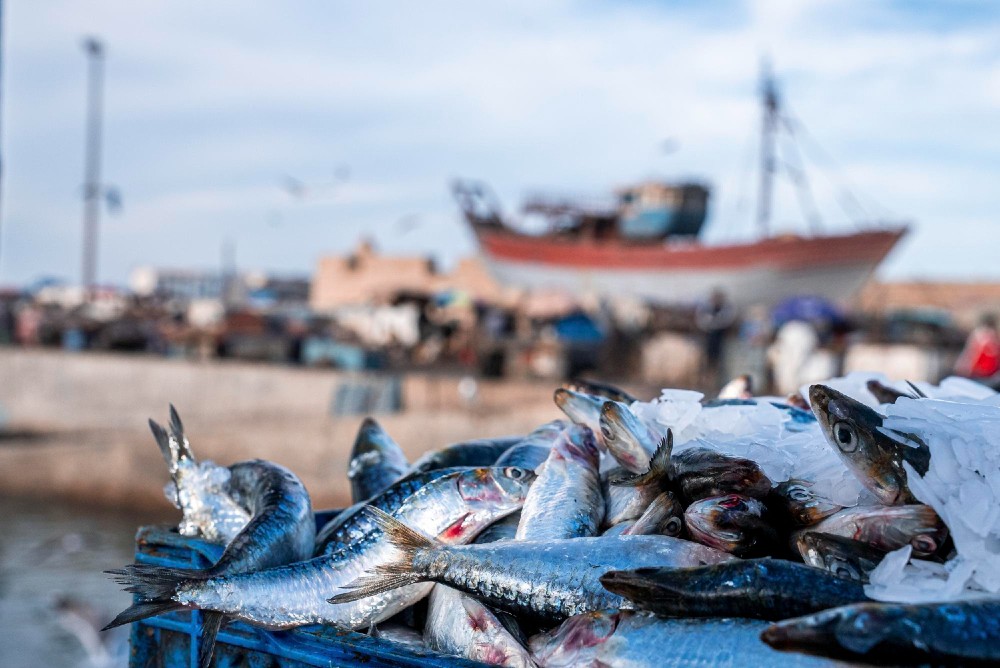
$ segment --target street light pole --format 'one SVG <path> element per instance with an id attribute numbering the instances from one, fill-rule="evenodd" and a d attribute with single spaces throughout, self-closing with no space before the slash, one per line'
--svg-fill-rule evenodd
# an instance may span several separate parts
<path id="1" fill-rule="evenodd" d="M 100 211 L 101 189 L 100 170 L 101 152 L 104 44 L 95 38 L 89 37 L 84 40 L 83 46 L 88 58 L 88 78 L 85 150 L 84 195 L 83 228 L 82 285 L 88 297 L 92 295 L 97 283 L 98 228 Z"/>

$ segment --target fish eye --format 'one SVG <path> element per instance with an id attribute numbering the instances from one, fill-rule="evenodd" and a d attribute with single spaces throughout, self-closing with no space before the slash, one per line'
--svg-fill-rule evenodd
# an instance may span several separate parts
<path id="1" fill-rule="evenodd" d="M 937 550 L 937 545 L 935 540 L 928 535 L 918 535 L 911 540 L 911 545 L 915 551 L 919 553 L 930 554 Z"/>
<path id="2" fill-rule="evenodd" d="M 614 440 L 614 434 L 610 428 L 606 425 L 602 424 L 600 426 L 601 432 L 603 436 L 606 440 Z"/>
<path id="3" fill-rule="evenodd" d="M 799 502 L 807 502 L 812 498 L 811 494 L 804 487 L 798 486 L 794 486 L 789 489 L 788 495 L 791 500 Z"/>
<path id="4" fill-rule="evenodd" d="M 680 519 L 681 518 L 673 517 L 666 524 L 664 530 L 665 535 L 671 536 L 675 536 L 679 534 L 682 527 L 682 523 Z"/>
<path id="5" fill-rule="evenodd" d="M 838 559 L 834 561 L 831 571 L 836 575 L 843 578 L 858 580 L 862 579 L 857 569 L 851 564 L 849 562 Z"/>
<path id="6" fill-rule="evenodd" d="M 837 422 L 833 427 L 833 432 L 838 448 L 844 452 L 854 452 L 858 446 L 858 441 L 854 427 L 850 424 L 846 422 Z"/>
<path id="7" fill-rule="evenodd" d="M 525 470 L 518 467 L 508 467 L 504 469 L 504 475 L 514 480 L 520 480 L 526 477 L 526 473 Z"/>

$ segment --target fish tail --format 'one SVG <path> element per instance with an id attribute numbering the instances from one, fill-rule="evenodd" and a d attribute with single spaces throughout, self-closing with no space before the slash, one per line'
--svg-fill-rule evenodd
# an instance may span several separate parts
<path id="1" fill-rule="evenodd" d="M 125 591 L 136 594 L 146 602 L 154 602 L 171 600 L 180 586 L 194 580 L 206 580 L 208 576 L 206 571 L 157 566 L 145 564 L 132 564 L 119 569 L 110 570 L 105 572 L 114 576 L 114 582 L 124 586 Z"/>
<path id="2" fill-rule="evenodd" d="M 217 635 L 225 619 L 224 613 L 213 611 L 202 611 L 202 624 L 199 642 L 199 655 L 198 662 L 199 668 L 209 668 L 214 652 Z"/>
<path id="3" fill-rule="evenodd" d="M 366 510 L 375 524 L 384 531 L 387 540 L 401 553 L 396 560 L 376 567 L 374 574 L 363 576 L 343 588 L 349 590 L 329 598 L 327 602 L 335 604 L 352 602 L 371 596 L 387 592 L 425 579 L 422 574 L 414 570 L 414 557 L 419 550 L 436 548 L 441 544 L 417 532 L 378 508 L 366 505 Z"/>
<path id="4" fill-rule="evenodd" d="M 120 626 L 143 620 L 144 619 L 180 609 L 184 607 L 179 603 L 169 600 L 163 601 L 145 601 L 134 604 L 116 616 L 111 622 L 101 629 L 102 632 Z"/>
<path id="5" fill-rule="evenodd" d="M 171 431 L 176 441 L 176 445 L 179 459 L 194 459 L 188 439 L 184 436 L 184 428 L 178 412 L 172 402 L 169 406 L 170 420 L 170 425 Z"/>
<path id="6" fill-rule="evenodd" d="M 173 468 L 176 462 L 174 452 L 171 446 L 169 437 L 167 431 L 158 423 L 150 418 L 148 421 L 149 426 L 164 459 L 168 466 Z"/>
<path id="7" fill-rule="evenodd" d="M 629 487 L 638 487 L 643 486 L 666 479 L 669 473 L 670 459 L 673 447 L 673 438 L 672 431 L 668 429 L 667 434 L 661 441 L 650 461 L 650 465 L 647 472 L 639 474 L 631 474 L 624 470 L 619 471 L 609 477 L 609 483 L 614 486 Z"/>

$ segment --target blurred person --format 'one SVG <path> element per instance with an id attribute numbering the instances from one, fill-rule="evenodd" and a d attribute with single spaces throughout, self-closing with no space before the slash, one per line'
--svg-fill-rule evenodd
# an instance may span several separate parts
<path id="1" fill-rule="evenodd" d="M 994 314 L 985 314 L 980 319 L 979 323 L 970 333 L 963 349 L 955 365 L 955 373 L 975 380 L 985 381 L 991 385 L 995 384 L 1000 373 L 1000 336 L 997 332 L 997 320 Z"/>
<path id="2" fill-rule="evenodd" d="M 711 294 L 708 300 L 698 305 L 695 314 L 695 324 L 704 334 L 704 352 L 702 382 L 711 385 L 713 389 L 717 389 L 721 384 L 721 367 L 725 352 L 726 337 L 729 330 L 734 324 L 736 317 L 735 309 L 731 306 L 722 290 L 716 289 Z"/>

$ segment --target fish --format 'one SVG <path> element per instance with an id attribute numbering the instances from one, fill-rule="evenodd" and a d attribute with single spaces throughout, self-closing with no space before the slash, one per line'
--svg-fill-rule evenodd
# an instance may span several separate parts
<path id="1" fill-rule="evenodd" d="M 427 617 L 424 627 L 423 638 L 427 646 L 439 652 L 493 665 L 507 666 L 513 668 L 533 668 L 535 664 L 526 648 L 520 644 L 491 610 L 471 596 L 441 584 L 435 584 L 429 597 Z"/>
<path id="2" fill-rule="evenodd" d="M 735 494 L 704 498 L 688 506 L 684 514 L 685 525 L 694 541 L 743 557 L 760 555 L 771 549 L 778 542 L 775 530 L 764 517 L 766 508 L 760 500 Z"/>
<path id="3" fill-rule="evenodd" d="M 527 495 L 516 534 L 515 540 L 538 540 L 552 538 L 572 538 L 596 535 L 605 511 L 604 499 L 602 495 L 599 470 L 600 456 L 593 434 L 588 428 L 573 424 L 566 428 L 560 435 L 544 463 L 536 469 L 537 477 Z"/>
<path id="4" fill-rule="evenodd" d="M 850 578 L 863 582 L 868 582 L 870 572 L 875 569 L 885 556 L 886 552 L 873 547 L 866 543 L 841 536 L 813 531 L 803 531 L 794 537 L 797 550 L 805 563 L 816 568 L 824 569 L 841 577 Z"/>
<path id="5" fill-rule="evenodd" d="M 282 566 L 222 577 L 208 577 L 204 571 L 135 564 L 113 572 L 116 581 L 141 599 L 128 621 L 136 621 L 166 610 L 190 608 L 216 612 L 269 629 L 284 629 L 313 624 L 329 624 L 345 628 L 364 630 L 411 606 L 429 593 L 431 585 L 423 583 L 387 594 L 377 595 L 356 603 L 332 605 L 325 601 L 330 594 L 379 566 L 393 563 L 398 553 L 380 527 L 337 552 Z M 442 544 L 471 541 L 485 526 L 521 507 L 535 474 L 530 471 L 509 467 L 464 470 L 456 473 L 456 483 L 434 495 L 403 504 L 396 513 L 400 519 L 435 537 Z"/>
<path id="6" fill-rule="evenodd" d="M 915 398 L 911 394 L 897 390 L 875 379 L 871 379 L 866 382 L 866 388 L 876 399 L 881 404 L 893 404 L 900 398 L 904 397 Z"/>
<path id="7" fill-rule="evenodd" d="M 620 481 L 633 480 L 634 476 L 624 469 L 618 467 L 603 473 L 601 477 L 602 493 L 605 500 L 605 514 L 601 526 L 606 529 L 626 521 L 638 519 L 661 492 L 660 480 L 656 479 L 652 484 L 639 484 L 631 485 L 613 484 Z"/>
<path id="8" fill-rule="evenodd" d="M 772 488 L 771 482 L 756 463 L 748 459 L 726 455 L 704 447 L 694 447 L 673 455 L 670 464 L 670 474 L 673 488 L 679 492 L 682 500 L 691 503 L 705 498 L 733 494 L 756 498 L 765 498 Z"/>
<path id="9" fill-rule="evenodd" d="M 503 540 L 514 540 L 521 517 L 521 512 L 518 511 L 495 522 L 481 532 L 474 541 L 478 543 L 488 543 Z"/>
<path id="10" fill-rule="evenodd" d="M 682 533 L 684 527 L 683 520 L 683 509 L 671 492 L 665 491 L 653 500 L 641 517 L 622 529 L 622 534 L 627 535 L 655 535 L 678 536 Z"/>
<path id="11" fill-rule="evenodd" d="M 230 477 L 228 485 L 232 498 L 250 513 L 252 519 L 229 543 L 218 560 L 211 566 L 198 572 L 198 576 L 207 579 L 235 576 L 300 561 L 311 556 L 315 540 L 316 529 L 309 495 L 304 485 L 291 471 L 277 464 L 260 459 L 235 464 L 229 467 Z M 225 618 L 222 612 L 208 611 L 203 614 L 200 645 L 199 666 L 208 667 L 213 654 L 216 636 Z M 150 608 L 148 603 L 137 603 L 119 614 L 104 630 L 136 621 L 136 615 L 146 615 Z M 164 601 L 158 611 L 164 612 L 176 609 L 174 601 Z M 125 570 L 111 572 L 122 577 L 127 574 Z"/>
<path id="12" fill-rule="evenodd" d="M 553 420 L 538 427 L 530 433 L 522 440 L 505 451 L 495 462 L 494 466 L 515 466 L 534 470 L 546 459 L 552 446 L 564 429 L 573 423 L 562 420 Z"/>
<path id="13" fill-rule="evenodd" d="M 886 506 L 917 502 L 907 486 L 907 475 L 902 463 L 908 462 L 920 476 L 926 475 L 930 462 L 930 452 L 926 444 L 920 443 L 911 435 L 899 434 L 883 427 L 884 417 L 868 406 L 824 385 L 812 385 L 809 391 L 812 409 L 829 444 L 834 447 L 849 470 Z"/>
<path id="14" fill-rule="evenodd" d="M 556 404 L 572 422 L 587 427 L 593 431 L 601 448 L 605 447 L 600 425 L 601 410 L 606 400 L 602 397 L 563 388 L 554 391 L 554 400 Z"/>
<path id="15" fill-rule="evenodd" d="M 781 504 L 794 524 L 800 526 L 810 526 L 845 508 L 813 490 L 813 482 L 797 479 L 790 479 L 777 485 L 773 490 L 773 495 L 779 499 Z"/>
<path id="16" fill-rule="evenodd" d="M 625 404 L 613 401 L 606 401 L 602 406 L 599 419 L 599 427 L 607 450 L 620 466 L 633 473 L 644 473 L 649 470 L 652 457 L 666 442 L 666 437 L 656 437 Z"/>
<path id="17" fill-rule="evenodd" d="M 441 449 L 426 453 L 416 460 L 410 469 L 410 473 L 419 473 L 441 468 L 466 467 L 484 467 L 493 466 L 499 457 L 503 455 L 508 449 L 522 441 L 524 436 L 507 436 L 488 439 L 476 439 L 453 444 Z"/>
<path id="18" fill-rule="evenodd" d="M 390 514 L 395 514 L 401 506 L 416 495 L 426 496 L 449 490 L 456 485 L 467 485 L 471 479 L 458 474 L 475 469 L 469 467 L 445 468 L 410 474 L 391 485 L 387 489 L 366 501 L 354 504 L 341 512 L 321 528 L 317 535 L 314 556 L 333 553 L 341 550 L 355 541 L 362 540 L 376 527 L 364 511 L 365 505 L 373 505 Z M 457 493 L 463 494 L 460 488 Z"/>
<path id="19" fill-rule="evenodd" d="M 812 531 L 836 535 L 864 542 L 873 547 L 888 552 L 910 545 L 913 549 L 913 555 L 926 557 L 936 553 L 948 537 L 948 529 L 931 507 L 919 504 L 899 506 L 861 506 L 844 509 L 811 527 Z"/>
<path id="20" fill-rule="evenodd" d="M 623 403 L 629 405 L 638 400 L 635 397 L 621 389 L 610 384 L 577 378 L 562 385 L 564 389 L 570 390 Z"/>
<path id="21" fill-rule="evenodd" d="M 348 470 L 348 476 L 351 486 L 353 504 L 367 500 L 381 492 L 406 474 L 409 468 L 409 464 L 401 448 L 388 434 L 374 418 L 366 417 L 360 426 L 352 450 Z"/>
<path id="22" fill-rule="evenodd" d="M 776 620 L 803 615 L 834 607 L 867 601 L 862 582 L 835 575 L 827 571 L 781 559 L 766 558 L 736 561 L 695 568 L 648 568 L 625 571 L 610 571 L 601 577 L 601 583 L 610 591 L 623 596 L 639 609 L 670 617 L 737 617 Z"/>
<path id="23" fill-rule="evenodd" d="M 744 668 L 748 666 L 779 666 L 792 668 L 833 666 L 834 662 L 804 655 L 781 655 L 760 641 L 759 636 L 768 623 L 749 619 L 664 619 L 647 612 L 620 610 L 604 610 L 579 614 L 568 619 L 556 628 L 532 637 L 529 643 L 533 658 L 541 668 L 608 668 L 612 667 L 651 668 L 671 667 L 676 668 Z"/>
<path id="24" fill-rule="evenodd" d="M 762 632 L 761 639 L 774 648 L 823 654 L 848 654 L 851 658 L 892 663 L 951 664 L 965 664 L 976 662 L 993 665 L 1000 661 L 1000 602 L 996 599 L 979 599 L 957 602 L 914 604 L 865 603 L 841 607 L 776 623 Z"/>
<path id="25" fill-rule="evenodd" d="M 429 581 L 447 585 L 476 597 L 485 604 L 531 619 L 554 621 L 582 612 L 628 605 L 623 598 L 605 590 L 598 578 L 609 570 L 623 570 L 649 566 L 695 566 L 724 561 L 733 558 L 726 553 L 681 539 L 663 536 L 624 536 L 501 542 L 458 546 L 450 546 L 428 538 L 379 510 L 369 508 L 398 553 L 394 561 L 374 566 L 367 575 L 344 587 L 345 591 L 329 599 L 331 603 L 342 604 L 356 602 L 416 583 Z"/>
<path id="26" fill-rule="evenodd" d="M 197 462 L 192 452 L 180 417 L 175 407 L 170 404 L 170 432 L 150 418 L 149 426 L 168 466 L 171 481 L 164 490 L 167 499 L 183 512 L 177 528 L 182 536 L 199 537 L 209 542 L 226 545 L 250 523 L 251 513 L 230 496 L 229 485 L 231 474 L 229 468 L 207 461 Z"/>

